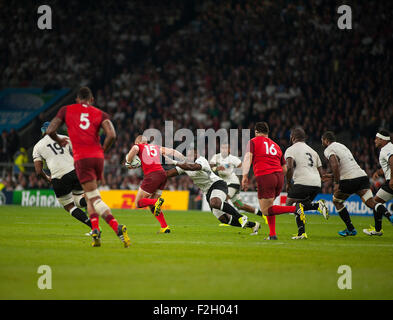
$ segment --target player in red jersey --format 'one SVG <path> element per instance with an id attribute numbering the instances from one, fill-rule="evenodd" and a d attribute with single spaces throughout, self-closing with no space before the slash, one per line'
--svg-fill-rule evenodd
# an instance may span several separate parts
<path id="1" fill-rule="evenodd" d="M 128 168 L 136 154 L 141 159 L 142 167 L 144 174 L 144 179 L 138 191 L 135 202 L 137 208 L 150 207 L 151 212 L 155 215 L 161 226 L 159 233 L 170 233 L 170 229 L 165 220 L 164 215 L 161 209 L 164 200 L 161 196 L 167 180 L 167 175 L 161 164 L 161 155 L 170 156 L 174 156 L 184 161 L 184 156 L 179 152 L 170 148 L 149 144 L 147 138 L 143 136 L 137 136 L 134 146 L 130 150 L 126 157 L 126 165 Z"/>
<path id="2" fill-rule="evenodd" d="M 304 223 L 305 219 L 303 204 L 296 204 L 296 206 L 277 206 L 273 205 L 275 198 L 281 194 L 284 182 L 284 175 L 287 169 L 285 160 L 282 152 L 279 146 L 272 140 L 268 138 L 269 128 L 267 122 L 260 122 L 256 124 L 255 131 L 256 137 L 249 141 L 246 154 L 244 160 L 242 186 L 244 190 L 248 190 L 248 175 L 252 162 L 254 174 L 256 176 L 258 191 L 258 197 L 262 213 L 267 217 L 270 233 L 267 240 L 277 240 L 275 228 L 275 216 L 286 213 L 293 213 L 299 216 Z"/>
<path id="3" fill-rule="evenodd" d="M 92 106 L 94 99 L 91 90 L 86 87 L 81 87 L 77 95 L 76 104 L 65 106 L 61 108 L 47 129 L 47 134 L 63 147 L 70 142 L 65 138 L 60 138 L 56 133 L 57 129 L 64 123 L 66 124 L 69 136 L 73 149 L 76 173 L 87 198 L 88 211 L 92 227 L 93 246 L 97 247 L 101 245 L 101 232 L 99 228 L 99 215 L 111 226 L 126 248 L 130 246 L 130 241 L 126 226 L 118 224 L 117 220 L 113 216 L 109 207 L 102 200 L 98 188 L 97 181 L 101 180 L 104 166 L 104 154 L 111 146 L 116 138 L 116 133 L 112 123 L 109 119 L 108 114 Z M 103 146 L 101 146 L 99 138 L 99 131 L 102 126 L 106 136 Z"/>

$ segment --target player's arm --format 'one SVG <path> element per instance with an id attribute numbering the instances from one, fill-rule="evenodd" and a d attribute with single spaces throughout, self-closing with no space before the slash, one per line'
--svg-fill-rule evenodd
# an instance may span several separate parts
<path id="1" fill-rule="evenodd" d="M 295 163 L 294 159 L 292 157 L 288 157 L 286 160 L 287 165 L 286 163 L 287 168 L 286 173 L 286 190 L 288 191 L 291 185 L 292 178 L 293 178 Z"/>
<path id="2" fill-rule="evenodd" d="M 335 192 L 338 187 L 340 179 L 340 176 L 339 163 L 337 158 L 336 155 L 332 154 L 329 158 L 329 162 L 332 172 L 332 174 L 334 185 Z"/>
<path id="3" fill-rule="evenodd" d="M 51 179 L 48 175 L 47 176 L 43 170 L 43 161 L 39 160 L 35 160 L 37 161 L 34 161 L 34 165 L 36 174 L 41 177 L 46 181 L 49 183 L 51 183 Z"/>
<path id="4" fill-rule="evenodd" d="M 374 173 L 372 177 L 375 181 L 376 180 L 381 176 L 384 174 L 383 171 L 383 169 L 381 168 L 379 169 L 375 172 Z"/>
<path id="5" fill-rule="evenodd" d="M 110 148 L 116 139 L 116 132 L 112 123 L 109 119 L 107 119 L 103 121 L 101 125 L 105 133 L 105 137 L 106 136 L 103 144 L 103 148 L 104 152 L 107 152 Z"/>
<path id="6" fill-rule="evenodd" d="M 171 156 L 176 158 L 184 162 L 185 158 L 181 153 L 176 150 L 169 148 L 164 147 L 160 147 L 160 151 L 162 155 L 167 156 Z"/>
<path id="7" fill-rule="evenodd" d="M 180 168 L 186 171 L 198 171 L 202 170 L 202 165 L 195 163 L 182 163 L 174 162 L 175 165 Z"/>
<path id="8" fill-rule="evenodd" d="M 140 150 L 138 145 L 134 145 L 130 150 L 128 154 L 126 156 L 126 164 L 130 164 L 133 159 L 139 152 L 139 150 Z"/>
<path id="9" fill-rule="evenodd" d="M 389 161 L 390 173 L 390 179 L 389 186 L 392 190 L 393 188 L 393 156 L 392 154 L 389 158 L 388 163 Z"/>
<path id="10" fill-rule="evenodd" d="M 250 170 L 253 157 L 253 153 L 249 152 L 247 152 L 245 156 L 243 161 L 242 172 L 243 177 L 242 180 L 242 186 L 244 190 L 247 190 L 248 188 L 248 175 Z"/>
<path id="11" fill-rule="evenodd" d="M 60 118 L 56 116 L 57 117 L 53 118 L 46 132 L 47 134 L 61 146 L 64 147 L 67 145 L 68 141 L 69 140 L 65 137 L 61 138 L 61 137 L 57 135 L 57 131 L 63 123 L 63 120 Z"/>
<path id="12" fill-rule="evenodd" d="M 174 169 L 171 169 L 167 171 L 166 170 L 166 174 L 168 178 L 178 176 L 179 174 L 179 172 L 175 169 L 177 168 L 172 168 Z"/>

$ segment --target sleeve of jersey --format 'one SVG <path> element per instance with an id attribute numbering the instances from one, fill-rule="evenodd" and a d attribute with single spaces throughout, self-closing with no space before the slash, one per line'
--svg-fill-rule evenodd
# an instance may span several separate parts
<path id="1" fill-rule="evenodd" d="M 236 157 L 234 157 L 234 161 L 235 167 L 240 167 L 238 166 L 242 164 L 240 163 L 242 163 L 240 159 Z"/>
<path id="2" fill-rule="evenodd" d="M 65 121 L 66 116 L 67 106 L 63 106 L 58 112 L 56 116 L 58 118 L 62 120 L 63 121 Z"/>
<path id="3" fill-rule="evenodd" d="M 317 168 L 322 167 L 322 163 L 320 158 L 318 154 L 317 155 Z"/>
<path id="4" fill-rule="evenodd" d="M 291 158 L 294 159 L 293 155 L 290 148 L 288 148 L 285 153 L 284 156 L 285 159 Z"/>
<path id="5" fill-rule="evenodd" d="M 107 112 L 102 112 L 102 122 L 104 122 L 106 120 L 110 120 L 110 118 L 109 114 L 105 113 Z"/>
<path id="6" fill-rule="evenodd" d="M 179 175 L 183 174 L 185 172 L 182 168 L 175 166 L 177 167 L 175 167 Z"/>
<path id="7" fill-rule="evenodd" d="M 210 164 L 215 165 L 217 162 L 216 158 L 217 158 L 215 154 L 210 161 Z"/>
<path id="8" fill-rule="evenodd" d="M 201 168 L 203 171 L 210 172 L 211 170 L 210 166 L 207 161 L 205 161 L 201 158 L 195 161 L 196 164 L 200 164 L 202 168 Z"/>
<path id="9" fill-rule="evenodd" d="M 37 148 L 35 147 L 34 147 L 32 155 L 33 159 L 33 161 L 43 161 L 42 157 L 41 156 L 38 152 Z"/>
<path id="10" fill-rule="evenodd" d="M 325 157 L 329 160 L 332 155 L 335 155 L 335 153 L 333 149 L 332 148 L 329 148 L 325 149 L 324 153 Z"/>
<path id="11" fill-rule="evenodd" d="M 286 165 L 286 161 L 284 157 L 284 155 L 282 155 L 281 158 L 280 162 L 281 160 L 281 166 Z"/>

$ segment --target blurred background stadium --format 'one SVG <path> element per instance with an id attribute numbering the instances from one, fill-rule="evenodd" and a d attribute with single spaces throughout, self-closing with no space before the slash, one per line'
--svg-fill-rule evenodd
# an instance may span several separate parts
<path id="1" fill-rule="evenodd" d="M 320 137 L 325 130 L 335 131 L 340 141 L 348 145 L 361 166 L 370 176 L 377 169 L 378 155 L 373 142 L 376 130 L 383 127 L 393 132 L 392 65 L 393 3 L 384 1 L 346 1 L 352 6 L 353 30 L 338 30 L 337 25 L 339 1 L 280 1 L 245 0 L 241 1 L 152 1 L 126 2 L 106 0 L 70 1 L 46 1 L 53 13 L 53 31 L 31 28 L 37 21 L 38 1 L 12 1 L 0 3 L 0 176 L 0 192 L 52 188 L 36 177 L 30 151 L 40 137 L 40 128 L 43 122 L 50 121 L 60 107 L 73 102 L 77 88 L 86 84 L 93 89 L 97 106 L 110 114 L 118 134 L 117 143 L 106 156 L 105 178 L 100 189 L 119 189 L 134 190 L 138 188 L 142 172 L 137 170 L 128 171 L 120 164 L 136 136 L 149 128 L 163 129 L 165 120 L 174 121 L 174 129 L 223 128 L 252 128 L 256 121 L 268 121 L 272 131 L 271 136 L 285 150 L 289 145 L 289 129 L 295 125 L 302 125 L 308 135 L 308 143 L 321 153 Z M 168 181 L 168 190 L 190 190 L 193 207 L 200 206 L 200 193 L 187 176 Z M 325 184 L 323 191 L 330 194 L 332 186 Z M 372 181 L 373 189 L 383 181 Z"/>

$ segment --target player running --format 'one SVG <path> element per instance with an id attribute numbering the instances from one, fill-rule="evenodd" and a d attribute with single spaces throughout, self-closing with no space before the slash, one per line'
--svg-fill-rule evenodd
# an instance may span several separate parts
<path id="1" fill-rule="evenodd" d="M 213 173 L 208 161 L 204 157 L 200 156 L 196 148 L 187 151 L 187 161 L 192 162 L 193 163 L 180 163 L 176 161 L 172 161 L 176 168 L 168 170 L 166 173 L 168 177 L 172 177 L 186 173 L 201 190 L 204 193 L 209 204 L 212 212 L 221 223 L 236 227 L 249 228 L 253 231 L 250 235 L 257 235 L 260 228 L 260 223 L 248 221 L 248 216 L 243 216 L 231 205 L 226 201 L 228 196 L 228 188 L 227 184 L 224 180 Z"/>
<path id="2" fill-rule="evenodd" d="M 329 219 L 329 213 L 324 199 L 312 204 L 315 197 L 321 192 L 322 164 L 318 153 L 305 143 L 306 135 L 304 131 L 301 127 L 296 127 L 291 132 L 290 139 L 292 146 L 287 149 L 284 156 L 287 164 L 286 183 L 286 189 L 288 193 L 286 204 L 288 206 L 298 202 L 302 203 L 305 209 L 317 210 L 323 215 L 325 219 Z M 298 234 L 292 237 L 292 240 L 307 239 L 307 235 L 305 231 L 305 225 L 297 215 L 296 220 L 298 228 Z M 291 183 L 293 179 L 293 185 Z"/>
<path id="3" fill-rule="evenodd" d="M 77 177 L 74 166 L 74 160 L 72 154 L 71 146 L 67 147 L 62 147 L 45 133 L 50 123 L 46 121 L 41 128 L 42 136 L 38 143 L 34 146 L 32 155 L 36 173 L 49 183 L 53 185 L 54 192 L 58 201 L 71 216 L 88 226 L 91 230 L 91 222 L 84 211 L 80 210 L 88 205 L 83 195 L 83 189 Z M 43 164 L 45 160 L 51 175 L 47 176 L 43 170 Z M 60 138 L 68 138 L 65 136 L 59 135 Z"/>
<path id="4" fill-rule="evenodd" d="M 93 248 L 101 246 L 101 233 L 99 229 L 99 217 L 101 216 L 109 225 L 114 231 L 126 247 L 130 247 L 130 239 L 127 233 L 127 229 L 125 225 L 120 225 L 113 216 L 109 207 L 102 200 L 98 188 L 97 181 L 102 179 L 104 164 L 104 152 L 108 151 L 116 138 L 116 133 L 112 123 L 109 119 L 109 115 L 93 106 L 94 98 L 90 89 L 86 87 L 82 87 L 78 92 L 75 104 L 62 107 L 52 121 L 47 130 L 47 134 L 63 148 L 69 143 L 68 139 L 59 137 L 56 133 L 57 129 L 64 123 L 66 124 L 73 149 L 76 173 L 87 198 L 87 205 L 92 227 Z M 106 137 L 102 147 L 99 138 L 99 131 L 103 127 Z"/>
<path id="5" fill-rule="evenodd" d="M 255 135 L 257 136 L 249 141 L 246 154 L 243 163 L 243 173 L 242 186 L 244 190 L 248 190 L 248 176 L 252 163 L 254 172 L 257 181 L 258 197 L 262 213 L 267 216 L 270 232 L 266 240 L 277 240 L 275 227 L 276 221 L 275 216 L 287 213 L 292 213 L 299 217 L 301 221 L 305 222 L 305 217 L 304 210 L 312 210 L 298 203 L 294 206 L 283 206 L 273 205 L 275 198 L 279 196 L 282 190 L 284 183 L 284 175 L 287 169 L 284 157 L 280 148 L 273 140 L 269 139 L 269 125 L 265 122 L 258 122 L 255 127 Z"/>
<path id="6" fill-rule="evenodd" d="M 322 145 L 326 148 L 323 155 L 328 159 L 332 174 L 328 174 L 324 175 L 324 180 L 333 179 L 334 187 L 333 202 L 341 218 L 346 225 L 346 229 L 338 232 L 339 235 L 344 237 L 349 236 L 356 236 L 357 232 L 351 221 L 348 211 L 344 205 L 345 200 L 352 194 L 356 194 L 360 196 L 363 202 L 370 208 L 377 212 L 374 214 L 378 216 L 386 215 L 387 209 L 381 204 L 377 204 L 373 197 L 368 176 L 364 170 L 362 170 L 354 158 L 350 150 L 343 144 L 336 142 L 336 138 L 333 132 L 328 131 L 322 135 Z"/>
<path id="7" fill-rule="evenodd" d="M 391 141 L 390 133 L 386 130 L 381 130 L 376 134 L 375 143 L 376 149 L 380 149 L 379 161 L 381 168 L 373 174 L 373 179 L 376 180 L 379 176 L 384 176 L 386 181 L 378 191 L 374 199 L 378 206 L 387 202 L 388 201 L 393 199 L 393 145 Z M 383 235 L 382 225 L 383 211 L 374 210 L 375 227 L 371 227 L 368 229 L 364 229 L 363 232 L 371 236 L 375 235 L 379 236 Z M 393 224 L 393 216 L 387 209 L 384 214 L 387 219 Z"/>
<path id="8" fill-rule="evenodd" d="M 234 170 L 242 167 L 242 161 L 237 157 L 231 154 L 230 153 L 230 146 L 227 142 L 221 145 L 220 151 L 221 152 L 213 156 L 210 161 L 210 165 L 214 173 L 220 177 L 227 183 L 228 187 L 228 196 L 237 209 L 241 210 L 261 216 L 263 215 L 259 208 L 255 208 L 242 202 L 240 196 L 240 182 L 238 177 L 235 173 Z"/>
<path id="9" fill-rule="evenodd" d="M 135 202 L 137 208 L 149 207 L 151 211 L 159 222 L 161 226 L 159 233 L 171 233 L 170 227 L 167 224 L 163 213 L 161 207 L 165 200 L 161 196 L 167 180 L 167 175 L 161 164 L 161 155 L 174 156 L 180 159 L 184 159 L 183 155 L 175 150 L 155 145 L 148 144 L 147 138 L 143 136 L 138 136 L 135 141 L 135 145 L 130 150 L 126 157 L 126 165 L 129 169 L 132 161 L 136 155 L 141 159 L 143 174 L 144 172 L 144 178 L 137 194 Z"/>

